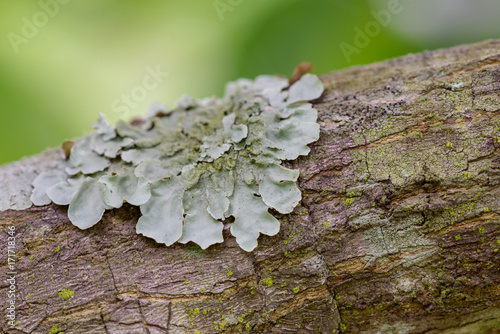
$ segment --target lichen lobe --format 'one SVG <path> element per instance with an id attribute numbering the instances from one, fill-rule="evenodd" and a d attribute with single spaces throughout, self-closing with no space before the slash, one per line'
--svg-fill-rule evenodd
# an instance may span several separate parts
<path id="1" fill-rule="evenodd" d="M 318 98 L 323 92 L 322 82 L 315 75 L 307 74 L 289 87 L 286 79 L 270 76 L 259 76 L 255 80 L 241 79 L 228 84 L 224 98 L 209 98 L 198 100 L 188 97 L 182 98 L 175 109 L 153 112 L 135 125 L 120 121 L 114 127 L 108 124 L 103 115 L 93 126 L 96 131 L 73 145 L 68 159 L 61 168 L 40 173 L 33 183 L 32 202 L 36 205 L 45 205 L 51 202 L 61 205 L 69 205 L 68 215 L 71 222 L 83 230 L 100 221 L 105 210 L 121 207 L 126 202 L 140 207 L 142 215 L 136 226 L 136 232 L 165 244 L 195 242 L 204 249 L 213 244 L 222 242 L 223 221 L 231 216 L 235 217 L 230 231 L 242 249 L 249 252 L 256 247 L 259 234 L 274 235 L 279 231 L 279 222 L 267 211 L 271 207 L 281 213 L 290 213 L 302 198 L 296 183 L 300 171 L 281 167 L 282 160 L 293 160 L 310 152 L 307 145 L 319 139 L 319 126 L 316 122 L 317 112 L 308 101 Z"/>

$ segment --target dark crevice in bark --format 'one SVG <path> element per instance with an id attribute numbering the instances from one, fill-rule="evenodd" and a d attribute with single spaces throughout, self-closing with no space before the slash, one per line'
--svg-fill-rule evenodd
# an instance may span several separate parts
<path id="1" fill-rule="evenodd" d="M 106 322 L 104 318 L 104 316 L 102 311 L 101 309 L 100 315 L 102 323 L 104 329 L 106 334 L 110 334 L 110 333 L 107 327 Z"/>

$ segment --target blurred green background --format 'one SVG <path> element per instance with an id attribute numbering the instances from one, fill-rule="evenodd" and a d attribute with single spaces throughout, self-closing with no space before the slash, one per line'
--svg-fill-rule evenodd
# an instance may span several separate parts
<path id="1" fill-rule="evenodd" d="M 91 131 L 91 125 L 102 112 L 112 123 L 121 118 L 129 119 L 146 112 L 151 103 L 157 101 L 171 107 L 183 93 L 198 97 L 222 94 L 226 82 L 241 77 L 251 78 L 264 73 L 290 75 L 294 67 L 302 61 L 310 61 L 315 67 L 314 73 L 319 74 L 359 64 L 364 64 L 427 49 L 433 49 L 499 37 L 500 25 L 497 15 L 500 11 L 500 2 L 495 0 L 399 0 L 376 1 L 314 0 L 155 0 L 145 1 L 117 0 L 99 1 L 56 0 L 24 1 L 4 1 L 0 6 L 0 32 L 3 36 L 0 45 L 0 165 L 59 145 L 66 139 L 76 138 Z M 154 81 L 150 72 L 161 71 Z M 359 36 L 359 30 L 370 35 L 364 38 Z M 397 13 L 389 12 L 392 7 L 397 5 Z M 124 96 L 132 100 L 125 103 Z"/>

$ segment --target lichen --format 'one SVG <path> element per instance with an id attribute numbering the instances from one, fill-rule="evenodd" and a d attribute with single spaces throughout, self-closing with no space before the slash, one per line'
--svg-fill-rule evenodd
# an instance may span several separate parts
<path id="1" fill-rule="evenodd" d="M 195 316 L 200 314 L 200 309 L 198 308 L 194 308 L 196 309 L 187 309 L 187 313 L 189 314 L 191 319 L 195 317 Z"/>
<path id="2" fill-rule="evenodd" d="M 271 287 L 273 285 L 273 281 L 272 277 L 269 277 L 261 280 L 263 284 L 264 283 L 266 285 L 268 286 L 266 287 Z"/>
<path id="3" fill-rule="evenodd" d="M 64 334 L 64 333 L 61 328 L 60 328 L 56 325 L 52 325 L 48 333 L 51 334 Z"/>
<path id="4" fill-rule="evenodd" d="M 145 118 L 131 124 L 120 120 L 115 126 L 108 124 L 103 115 L 93 126 L 95 132 L 74 143 L 63 166 L 39 174 L 33 183 L 34 188 L 31 200 L 36 205 L 45 205 L 53 202 L 59 205 L 69 205 L 68 216 L 71 222 L 81 229 L 87 229 L 99 222 L 106 210 L 120 207 L 126 202 L 139 207 L 142 214 L 136 226 L 136 232 L 166 245 L 192 241 L 204 249 L 216 243 L 223 242 L 223 223 L 229 216 L 234 218 L 230 231 L 242 249 L 249 252 L 255 248 L 260 233 L 272 236 L 279 232 L 280 223 L 267 211 L 270 207 L 283 214 L 290 213 L 301 200 L 301 193 L 296 183 L 300 171 L 283 167 L 280 163 L 310 153 L 307 145 L 319 139 L 319 126 L 317 122 L 317 112 L 308 101 L 318 98 L 324 92 L 321 82 L 315 75 L 307 74 L 288 88 L 288 80 L 272 76 L 261 76 L 253 81 L 244 79 L 228 84 L 223 99 L 210 98 L 198 100 L 186 96 L 179 101 L 177 107 L 171 110 L 152 110 Z"/>
<path id="5" fill-rule="evenodd" d="M 67 300 L 74 297 L 75 292 L 73 290 L 69 289 L 62 289 L 62 290 L 58 292 L 59 297 L 64 298 L 66 300 Z"/>

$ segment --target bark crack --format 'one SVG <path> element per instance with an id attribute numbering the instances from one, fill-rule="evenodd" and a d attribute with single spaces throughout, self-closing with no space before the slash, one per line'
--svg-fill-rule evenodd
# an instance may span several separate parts
<path id="1" fill-rule="evenodd" d="M 365 149 L 364 152 L 365 164 L 368 175 L 368 178 L 371 178 L 371 175 L 368 162 L 368 150 Z M 368 145 L 367 142 L 366 136 L 364 134 L 363 137 L 365 144 L 365 148 Z"/>
<path id="2" fill-rule="evenodd" d="M 388 255 L 389 254 L 392 252 L 389 249 L 389 248 L 386 242 L 385 235 L 383 227 L 379 227 L 379 230 L 382 236 L 382 240 L 384 244 L 385 249 Z"/>
<path id="3" fill-rule="evenodd" d="M 170 330 L 170 326 L 172 318 L 172 302 L 170 302 L 168 306 L 168 315 L 167 322 L 166 333 L 169 334 Z"/>
<path id="4" fill-rule="evenodd" d="M 137 300 L 139 311 L 143 325 L 143 327 L 145 331 L 146 334 L 151 334 L 148 327 L 148 324 L 144 316 L 142 308 L 140 299 L 138 300 Z"/>
<path id="5" fill-rule="evenodd" d="M 132 326 L 139 325 L 143 325 L 143 327 L 146 331 L 147 329 L 147 333 L 150 333 L 149 329 L 146 327 L 149 327 L 157 329 L 164 333 L 165 329 L 165 328 L 161 326 L 152 324 L 144 323 L 142 321 L 138 321 L 129 323 L 123 323 L 115 321 L 110 321 L 110 322 L 118 324 L 121 326 L 131 327 Z M 178 326 L 187 329 L 189 328 L 182 326 Z"/>
<path id="6" fill-rule="evenodd" d="M 100 313 L 101 320 L 103 324 L 104 329 L 106 334 L 110 334 L 108 329 L 106 325 L 106 323 L 104 319 L 104 314 L 103 316 L 102 309 Z"/>
<path id="7" fill-rule="evenodd" d="M 120 292 L 117 287 L 115 278 L 111 267 L 109 261 L 107 252 L 106 251 L 105 256 L 106 262 L 111 275 L 114 287 L 117 292 L 118 295 Z"/>

